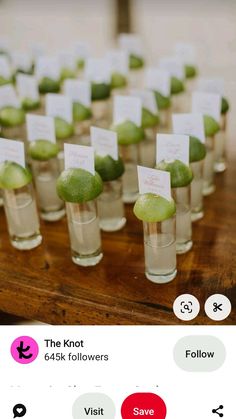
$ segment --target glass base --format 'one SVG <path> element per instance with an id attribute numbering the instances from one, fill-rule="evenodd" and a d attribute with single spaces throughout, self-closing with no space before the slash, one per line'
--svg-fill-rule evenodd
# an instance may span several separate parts
<path id="1" fill-rule="evenodd" d="M 214 165 L 214 169 L 215 173 L 220 173 L 225 171 L 226 169 L 226 165 L 225 161 L 220 161 L 222 162 L 215 162 Z"/>
<path id="2" fill-rule="evenodd" d="M 190 240 L 184 243 L 176 243 L 176 253 L 179 254 L 183 254 L 187 252 L 192 248 L 193 242 Z"/>
<path id="3" fill-rule="evenodd" d="M 63 209 L 56 211 L 44 212 L 40 212 L 40 216 L 43 220 L 53 222 L 57 221 L 61 219 L 65 216 L 65 210 L 63 207 Z"/>
<path id="4" fill-rule="evenodd" d="M 101 230 L 105 231 L 106 232 L 113 232 L 117 231 L 121 229 L 125 226 L 126 222 L 126 218 L 124 217 L 123 217 L 118 220 L 112 221 L 113 220 L 104 221 L 100 219 L 99 225 L 100 225 Z"/>
<path id="5" fill-rule="evenodd" d="M 23 239 L 17 238 L 11 238 L 11 243 L 13 247 L 19 250 L 30 250 L 37 247 L 41 244 L 42 240 L 42 236 L 39 234 L 37 235 L 35 235 L 31 238 L 21 238 Z"/>
<path id="6" fill-rule="evenodd" d="M 176 269 L 170 273 L 166 274 L 159 275 L 150 273 L 146 271 L 145 274 L 146 278 L 150 280 L 152 282 L 158 284 L 163 284 L 167 283 L 171 281 L 176 277 L 177 271 Z"/>
<path id="7" fill-rule="evenodd" d="M 100 252 L 90 256 L 82 256 L 77 253 L 73 251 L 72 252 L 72 261 L 77 265 L 85 267 L 94 266 L 98 264 L 101 260 L 103 257 L 103 253 L 99 251 Z"/>
<path id="8" fill-rule="evenodd" d="M 199 220 L 203 218 L 204 214 L 204 212 L 202 211 L 198 211 L 200 212 L 192 212 L 191 215 L 191 221 L 194 222 Z"/>
<path id="9" fill-rule="evenodd" d="M 138 191 L 137 193 L 130 194 L 126 193 L 123 193 L 122 199 L 124 203 L 130 204 L 135 203 L 139 195 Z"/>
<path id="10" fill-rule="evenodd" d="M 215 191 L 215 186 L 213 183 L 212 185 L 204 186 L 203 189 L 203 196 L 207 196 L 211 194 Z"/>
<path id="11" fill-rule="evenodd" d="M 59 167 L 60 172 L 64 171 L 65 167 L 64 156 L 64 151 L 61 151 L 58 153 Z"/>

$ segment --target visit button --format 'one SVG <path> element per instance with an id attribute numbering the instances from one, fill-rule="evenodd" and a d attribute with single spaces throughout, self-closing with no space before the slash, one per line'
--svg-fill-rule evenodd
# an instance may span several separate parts
<path id="1" fill-rule="evenodd" d="M 193 372 L 210 372 L 216 370 L 222 366 L 225 360 L 226 356 L 226 352 L 224 344 L 217 338 L 213 336 L 203 335 L 197 335 L 193 336 L 187 336 L 180 339 L 177 343 L 174 348 L 174 358 L 177 365 L 182 369 L 186 371 Z"/>

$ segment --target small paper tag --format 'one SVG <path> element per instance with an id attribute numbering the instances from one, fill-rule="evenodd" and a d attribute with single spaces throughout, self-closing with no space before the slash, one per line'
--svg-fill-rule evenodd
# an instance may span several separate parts
<path id="1" fill-rule="evenodd" d="M 177 57 L 165 57 L 161 59 L 159 63 L 160 64 L 160 68 L 165 70 L 171 75 L 169 76 L 175 77 L 181 80 L 182 80 L 185 78 L 185 74 L 183 62 Z"/>
<path id="2" fill-rule="evenodd" d="M 143 45 L 141 37 L 137 34 L 131 34 L 123 33 L 119 35 L 118 41 L 120 48 L 125 50 L 126 51 L 130 54 L 133 54 L 139 56 L 143 56 Z"/>
<path id="3" fill-rule="evenodd" d="M 24 142 L 18 141 L 0 138 L 0 163 L 4 162 L 5 161 L 11 161 L 17 163 L 22 166 L 25 167 L 25 166 Z"/>
<path id="4" fill-rule="evenodd" d="M 199 78 L 198 81 L 197 90 L 200 92 L 205 92 L 218 94 L 221 96 L 225 95 L 224 94 L 225 88 L 224 83 L 224 79 L 220 78 L 215 78 L 209 79 L 203 78 Z"/>
<path id="5" fill-rule="evenodd" d="M 170 161 L 179 160 L 183 162 L 184 164 L 189 165 L 189 136 L 185 135 L 173 134 L 157 134 L 156 140 L 157 144 L 156 151 L 156 162 L 158 163 L 162 161 Z"/>
<path id="6" fill-rule="evenodd" d="M 13 51 L 11 54 L 12 63 L 15 69 L 26 71 L 26 72 L 31 70 L 32 66 L 32 57 L 28 54 L 21 52 L 17 51 Z"/>
<path id="7" fill-rule="evenodd" d="M 157 104 L 155 98 L 155 96 L 153 92 L 149 90 L 146 90 L 132 89 L 130 92 L 132 96 L 135 96 L 140 98 L 142 102 L 142 107 L 147 109 L 154 114 L 157 114 L 158 112 Z"/>
<path id="8" fill-rule="evenodd" d="M 20 101 L 16 94 L 15 90 L 12 85 L 5 85 L 1 87 L 0 88 L 0 109 L 7 106 L 12 106 L 18 108 L 20 108 Z"/>
<path id="9" fill-rule="evenodd" d="M 95 127 L 91 127 L 91 144 L 95 151 L 98 155 L 103 157 L 108 155 L 112 157 L 114 160 L 118 160 L 118 148 L 117 133 L 113 132 L 113 131 Z"/>
<path id="10" fill-rule="evenodd" d="M 39 56 L 36 61 L 36 63 L 35 74 L 38 81 L 40 81 L 43 77 L 47 77 L 52 79 L 55 80 L 59 80 L 60 76 L 60 66 L 59 59 L 56 57 Z"/>
<path id="11" fill-rule="evenodd" d="M 32 75 L 18 74 L 16 78 L 17 84 L 17 90 L 18 94 L 21 99 L 29 98 L 35 101 L 39 101 L 39 97 L 38 86 L 36 78 Z"/>
<path id="12" fill-rule="evenodd" d="M 137 126 L 141 126 L 142 110 L 142 102 L 140 98 L 127 96 L 121 96 L 117 95 L 114 99 L 114 105 L 113 120 L 115 125 L 119 124 L 125 121 L 131 121 L 137 125 Z"/>
<path id="13" fill-rule="evenodd" d="M 28 141 L 33 141 L 41 139 L 50 141 L 54 143 L 56 142 L 55 131 L 55 126 L 54 119 L 49 116 L 45 116 L 28 114 L 26 115 L 27 131 L 27 135 Z"/>
<path id="14" fill-rule="evenodd" d="M 186 114 L 173 114 L 172 116 L 173 130 L 174 134 L 183 134 L 196 137 L 197 138 L 202 142 L 205 143 L 205 136 L 203 114 L 192 113 L 188 113 Z"/>
<path id="15" fill-rule="evenodd" d="M 72 102 L 78 102 L 85 106 L 89 108 L 91 107 L 91 83 L 85 80 L 80 80 L 68 79 L 64 81 L 64 94 L 69 97 L 71 98 Z"/>
<path id="16" fill-rule="evenodd" d="M 116 72 L 121 74 L 127 76 L 129 71 L 129 57 L 127 51 L 123 50 L 115 50 L 115 49 L 107 52 L 106 57 L 109 63 L 111 70 L 112 73 Z"/>
<path id="17" fill-rule="evenodd" d="M 41 43 L 32 42 L 30 47 L 31 53 L 34 59 L 36 59 L 41 56 L 45 56 L 46 52 L 45 50 L 45 46 Z"/>
<path id="18" fill-rule="evenodd" d="M 59 94 L 47 94 L 46 97 L 46 114 L 49 116 L 55 117 L 59 117 L 65 120 L 69 123 L 72 123 L 73 119 L 73 107 L 72 100 L 67 96 Z"/>
<path id="19" fill-rule="evenodd" d="M 76 44 L 74 49 L 75 53 L 75 54 L 78 59 L 87 60 L 87 59 L 91 54 L 91 49 L 89 44 L 85 42 L 80 42 Z"/>
<path id="20" fill-rule="evenodd" d="M 193 44 L 189 43 L 179 42 L 175 44 L 175 51 L 176 55 L 180 58 L 183 63 L 189 65 L 195 65 L 196 61 L 196 52 Z"/>
<path id="21" fill-rule="evenodd" d="M 218 94 L 209 93 L 201 92 L 194 92 L 192 96 L 192 112 L 195 113 L 200 113 L 204 115 L 208 115 L 213 117 L 216 121 L 220 122 L 221 112 L 221 96 Z"/>
<path id="22" fill-rule="evenodd" d="M 12 74 L 12 72 L 9 61 L 7 57 L 3 55 L 0 55 L 0 76 L 4 77 L 6 79 L 10 79 Z"/>
<path id="23" fill-rule="evenodd" d="M 137 166 L 138 174 L 139 192 L 140 194 L 151 193 L 161 196 L 168 200 L 171 200 L 171 190 L 170 173 L 166 171 L 157 170 L 141 166 Z"/>
<path id="24" fill-rule="evenodd" d="M 109 62 L 107 59 L 88 58 L 86 62 L 85 69 L 85 79 L 86 79 L 92 82 L 99 83 L 110 83 L 111 75 L 111 70 Z"/>
<path id="25" fill-rule="evenodd" d="M 76 71 L 77 66 L 76 61 L 76 57 L 74 53 L 66 50 L 67 51 L 60 51 L 58 56 L 61 69 L 62 68 L 68 68 L 72 70 L 72 71 Z"/>
<path id="26" fill-rule="evenodd" d="M 171 81 L 169 73 L 165 70 L 154 67 L 150 67 L 146 69 L 146 70 L 144 78 L 145 87 L 149 89 L 154 90 L 162 94 L 163 96 L 168 97 L 170 96 L 171 85 Z"/>
<path id="27" fill-rule="evenodd" d="M 94 151 L 93 147 L 85 146 L 78 145 L 65 143 L 64 147 L 65 169 L 74 168 L 78 168 L 86 170 L 92 174 L 94 175 L 95 173 Z"/>

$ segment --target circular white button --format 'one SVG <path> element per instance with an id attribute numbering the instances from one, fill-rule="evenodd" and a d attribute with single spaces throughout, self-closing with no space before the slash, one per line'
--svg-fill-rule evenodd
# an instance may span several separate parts
<path id="1" fill-rule="evenodd" d="M 221 321 L 227 318 L 229 315 L 231 311 L 231 303 L 229 299 L 225 296 L 221 294 L 215 294 L 211 296 L 206 300 L 204 308 L 207 315 L 210 319 L 217 321 Z"/>
<path id="2" fill-rule="evenodd" d="M 181 320 L 186 321 L 190 321 L 194 319 L 198 314 L 200 310 L 200 306 L 199 302 L 197 298 L 190 294 L 182 294 L 175 299 L 173 306 L 173 310 L 175 315 Z"/>

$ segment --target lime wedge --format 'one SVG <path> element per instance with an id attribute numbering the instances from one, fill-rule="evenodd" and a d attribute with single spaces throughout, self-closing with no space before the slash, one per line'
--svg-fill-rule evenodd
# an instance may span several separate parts
<path id="1" fill-rule="evenodd" d="M 111 129 L 118 133 L 118 143 L 121 145 L 128 145 L 138 143 L 144 139 L 145 137 L 144 131 L 142 127 L 138 127 L 137 125 L 130 121 L 126 121 L 122 123 L 112 127 L 111 128 Z"/>
<path id="2" fill-rule="evenodd" d="M 37 140 L 29 143 L 29 149 L 28 147 L 29 156 L 34 160 L 42 161 L 46 161 L 52 158 L 56 157 L 59 151 L 59 148 L 58 144 L 53 143 L 47 140 L 39 139 Z"/>
<path id="3" fill-rule="evenodd" d="M 56 80 L 47 77 L 43 77 L 40 81 L 39 86 L 39 91 L 41 94 L 52 93 L 58 93 L 60 90 L 60 82 Z"/>
<path id="4" fill-rule="evenodd" d="M 57 140 L 62 140 L 70 138 L 74 133 L 74 129 L 73 124 L 68 123 L 68 122 L 63 119 L 59 117 L 55 117 L 55 126 L 56 136 Z"/>
<path id="5" fill-rule="evenodd" d="M 174 160 L 173 162 L 169 162 L 163 161 L 161 162 L 156 165 L 156 169 L 170 172 L 171 178 L 171 187 L 173 188 L 182 187 L 186 186 L 192 182 L 193 176 L 191 169 L 189 167 L 179 160 Z"/>
<path id="6" fill-rule="evenodd" d="M 102 180 L 100 176 L 96 171 L 94 176 L 89 172 L 85 170 L 77 168 L 72 168 L 63 171 L 59 177 L 57 181 L 57 192 L 59 196 L 63 201 L 77 203 L 81 203 L 89 201 L 95 199 L 101 193 L 103 188 L 103 184 Z"/>
<path id="7" fill-rule="evenodd" d="M 9 106 L 5 107 L 0 110 L 0 124 L 4 127 L 14 127 L 19 126 L 24 124 L 25 120 L 25 114 L 24 112 L 21 108 L 17 108 Z"/>
<path id="8" fill-rule="evenodd" d="M 173 95 L 181 93 L 185 90 L 184 84 L 182 80 L 178 79 L 175 77 L 171 77 L 171 95 Z"/>
<path id="9" fill-rule="evenodd" d="M 80 70 L 84 69 L 85 63 L 84 59 L 79 59 L 77 62 L 77 68 Z"/>
<path id="10" fill-rule="evenodd" d="M 61 76 L 61 81 L 63 81 L 67 79 L 75 79 L 76 77 L 76 72 L 69 68 L 64 68 L 66 67 L 62 68 L 60 78 Z"/>
<path id="11" fill-rule="evenodd" d="M 149 128 L 157 126 L 159 123 L 159 117 L 157 114 L 153 114 L 151 111 L 145 108 L 142 108 L 142 126 L 145 130 L 145 128 Z"/>
<path id="12" fill-rule="evenodd" d="M 158 109 L 161 110 L 168 109 L 171 105 L 171 99 L 172 98 L 163 96 L 160 92 L 156 91 L 154 91 L 156 101 Z"/>
<path id="13" fill-rule="evenodd" d="M 127 79 L 123 74 L 116 72 L 114 73 L 112 73 L 111 80 L 111 87 L 112 89 L 125 87 L 127 84 Z"/>
<path id="14" fill-rule="evenodd" d="M 192 78 L 196 77 L 198 72 L 197 73 L 197 69 L 196 66 L 190 65 L 185 65 L 185 77 L 188 78 Z"/>
<path id="15" fill-rule="evenodd" d="M 29 111 L 37 109 L 40 107 L 40 102 L 36 100 L 32 100 L 31 98 L 24 98 L 22 102 L 22 106 L 25 111 Z"/>
<path id="16" fill-rule="evenodd" d="M 190 136 L 189 138 L 190 142 L 190 153 L 189 160 L 190 158 L 190 163 L 200 161 L 204 159 L 206 155 L 206 148 L 205 146 L 198 138 Z"/>
<path id="17" fill-rule="evenodd" d="M 140 195 L 137 200 L 134 206 L 133 210 L 136 217 L 141 220 L 147 222 L 158 222 L 166 220 L 172 217 L 175 213 L 176 209 L 174 200 L 172 199 L 169 201 L 161 196 L 150 193 L 145 193 L 147 194 Z"/>
<path id="18" fill-rule="evenodd" d="M 91 90 L 92 88 L 92 101 L 101 100 L 106 99 L 110 97 L 110 91 L 111 89 L 110 84 L 102 83 L 92 83 Z"/>
<path id="19" fill-rule="evenodd" d="M 222 97 L 221 106 L 221 114 L 226 114 L 228 112 L 229 108 L 229 104 L 228 100 L 224 97 Z"/>
<path id="20" fill-rule="evenodd" d="M 210 137 L 216 134 L 220 130 L 220 126 L 218 122 L 212 117 L 208 115 L 204 115 L 204 125 L 205 133 L 206 137 Z"/>
<path id="21" fill-rule="evenodd" d="M 0 86 L 6 85 L 7 84 L 11 84 L 13 80 L 11 79 L 7 79 L 2 76 L 0 76 Z"/>
<path id="22" fill-rule="evenodd" d="M 32 181 L 32 176 L 29 170 L 18 164 L 14 162 L 9 161 L 5 161 L 0 164 L 0 188 L 10 190 L 20 188 L 26 185 Z"/>
<path id="23" fill-rule="evenodd" d="M 76 122 L 80 122 L 86 120 L 91 119 L 92 115 L 92 114 L 91 110 L 80 103 L 78 102 L 74 102 L 73 105 L 73 120 Z"/>
<path id="24" fill-rule="evenodd" d="M 142 57 L 134 55 L 135 54 L 130 54 L 129 59 L 129 68 L 135 70 L 135 69 L 139 69 L 143 67 L 144 67 L 144 59 Z"/>
<path id="25" fill-rule="evenodd" d="M 95 168 L 101 177 L 103 181 L 111 181 L 116 179 L 120 177 L 124 172 L 124 165 L 123 161 L 119 156 L 119 160 L 115 160 L 110 156 L 108 155 L 103 157 L 98 155 L 95 155 Z"/>

